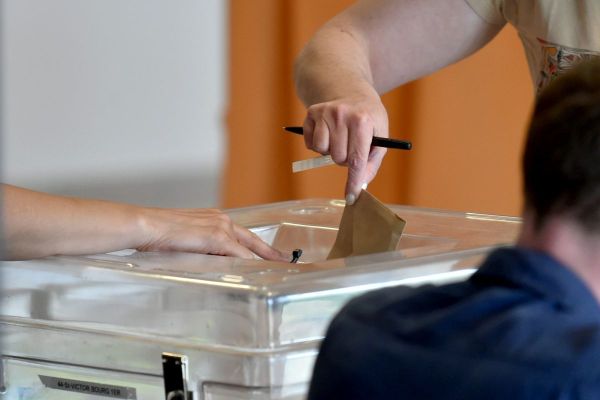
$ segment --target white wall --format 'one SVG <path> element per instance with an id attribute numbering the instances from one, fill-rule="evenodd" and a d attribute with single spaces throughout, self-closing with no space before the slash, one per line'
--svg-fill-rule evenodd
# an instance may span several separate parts
<path id="1" fill-rule="evenodd" d="M 3 182 L 51 192 L 166 206 L 215 206 L 218 202 L 218 182 L 224 146 L 223 116 L 224 112 L 226 68 L 226 1 L 220 0 L 2 0 L 4 107 L 2 161 Z"/>

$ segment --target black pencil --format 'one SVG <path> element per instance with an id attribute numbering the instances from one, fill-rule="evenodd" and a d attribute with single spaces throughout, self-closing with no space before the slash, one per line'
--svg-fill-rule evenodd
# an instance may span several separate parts
<path id="1" fill-rule="evenodd" d="M 375 136 L 373 136 L 371 144 L 373 146 L 382 147 L 395 149 L 410 150 L 412 147 L 412 143 L 409 141 L 400 140 Z M 303 128 L 298 126 L 290 126 L 282 128 L 285 130 L 293 133 L 303 135 Z"/>

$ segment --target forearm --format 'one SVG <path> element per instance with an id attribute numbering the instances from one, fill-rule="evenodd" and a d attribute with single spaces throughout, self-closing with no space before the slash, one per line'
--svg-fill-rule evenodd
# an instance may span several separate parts
<path id="1" fill-rule="evenodd" d="M 131 248 L 143 251 L 176 251 L 251 258 L 258 256 L 268 260 L 289 261 L 289 256 L 271 247 L 247 229 L 232 222 L 228 215 L 217 209 L 182 209 L 152 208 L 95 200 L 89 200 L 56 196 L 2 184 L 2 259 L 27 259 L 55 255 L 77 255 L 101 253 Z"/>
<path id="2" fill-rule="evenodd" d="M 362 0 L 333 18 L 316 33 L 297 59 L 295 67 L 295 78 L 298 95 L 307 106 L 343 98 L 353 98 L 361 96 L 376 96 L 403 84 L 428 74 L 465 57 L 484 45 L 500 30 L 501 26 L 490 25 L 482 19 L 462 0 Z"/>
<path id="3" fill-rule="evenodd" d="M 370 66 L 366 44 L 357 32 L 353 32 L 352 27 L 342 18 L 337 18 L 325 25 L 310 41 L 296 60 L 294 72 L 295 83 L 300 98 L 306 106 L 338 99 L 368 96 L 379 97 L 373 86 L 373 78 Z"/>
<path id="4" fill-rule="evenodd" d="M 105 252 L 126 248 L 136 248 L 143 243 L 145 234 L 139 207 L 103 201 L 78 199 L 51 195 L 28 190 L 8 185 L 3 185 L 3 239 L 6 259 L 18 259 L 33 258 L 59 254 L 85 254 Z"/>

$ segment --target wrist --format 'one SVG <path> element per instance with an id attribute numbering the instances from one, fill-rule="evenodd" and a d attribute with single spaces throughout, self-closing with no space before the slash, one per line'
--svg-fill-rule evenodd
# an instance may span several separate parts
<path id="1" fill-rule="evenodd" d="M 130 209 L 127 211 L 130 217 L 128 218 L 130 222 L 129 224 L 130 230 L 128 233 L 129 237 L 130 248 L 134 248 L 137 249 L 142 248 L 151 242 L 157 230 L 155 221 L 152 217 L 153 214 L 150 208 L 134 206 L 130 206 Z"/>

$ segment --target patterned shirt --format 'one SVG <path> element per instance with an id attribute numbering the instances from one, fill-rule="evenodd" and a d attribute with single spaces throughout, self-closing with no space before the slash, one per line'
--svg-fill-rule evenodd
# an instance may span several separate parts
<path id="1" fill-rule="evenodd" d="M 532 77 L 538 92 L 561 73 L 569 69 L 582 60 L 600 56 L 600 1 L 596 0 L 466 0 L 471 7 L 478 15 L 491 24 L 502 25 L 509 23 L 516 28 L 524 46 Z"/>

